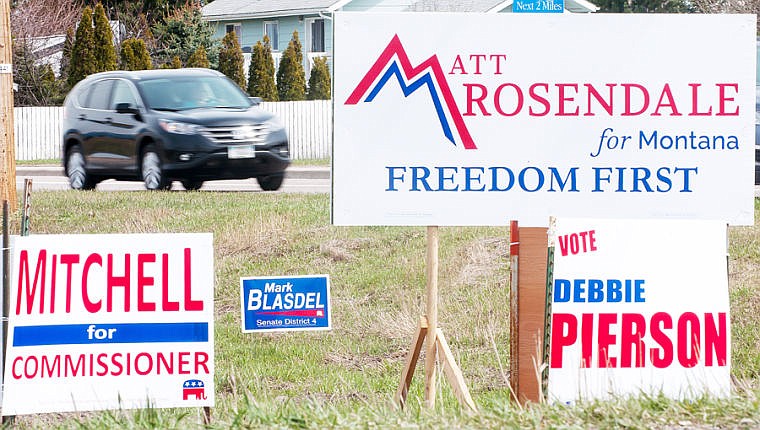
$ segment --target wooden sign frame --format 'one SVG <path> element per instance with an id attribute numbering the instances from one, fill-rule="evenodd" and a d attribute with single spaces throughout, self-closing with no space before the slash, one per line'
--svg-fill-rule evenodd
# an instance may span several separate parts
<path id="1" fill-rule="evenodd" d="M 439 353 L 445 377 L 449 382 L 459 402 L 473 412 L 477 412 L 477 408 L 464 381 L 462 373 L 447 343 L 442 330 L 438 328 L 438 270 L 439 260 L 438 251 L 439 243 L 437 226 L 427 226 L 427 247 L 426 272 L 427 278 L 426 293 L 426 315 L 421 317 L 401 375 L 401 381 L 393 401 L 402 408 L 405 406 L 409 389 L 423 344 L 426 346 L 425 365 L 425 381 L 424 396 L 426 408 L 434 408 L 436 391 L 436 368 Z"/>

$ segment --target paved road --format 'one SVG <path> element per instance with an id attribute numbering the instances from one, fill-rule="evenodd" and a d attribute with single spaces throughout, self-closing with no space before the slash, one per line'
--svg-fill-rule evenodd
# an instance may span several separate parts
<path id="1" fill-rule="evenodd" d="M 315 166 L 290 166 L 286 172 L 286 177 L 282 188 L 277 192 L 304 193 L 329 193 L 331 184 L 329 167 Z M 69 190 L 68 179 L 64 176 L 62 168 L 55 166 L 17 166 L 16 171 L 17 190 L 23 190 L 25 179 L 31 177 L 33 190 Z M 210 181 L 205 183 L 200 191 L 254 191 L 263 192 L 254 178 L 247 180 L 236 180 Z M 142 182 L 106 180 L 98 184 L 97 190 L 108 191 L 137 191 L 144 190 Z M 179 190 L 183 189 L 179 182 L 175 182 L 172 189 Z"/>

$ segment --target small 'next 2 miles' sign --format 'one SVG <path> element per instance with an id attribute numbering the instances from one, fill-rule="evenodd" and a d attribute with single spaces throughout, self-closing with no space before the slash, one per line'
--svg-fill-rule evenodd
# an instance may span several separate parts
<path id="1" fill-rule="evenodd" d="M 513 4 L 513 13 L 562 13 L 564 9 L 564 0 L 515 0 Z"/>

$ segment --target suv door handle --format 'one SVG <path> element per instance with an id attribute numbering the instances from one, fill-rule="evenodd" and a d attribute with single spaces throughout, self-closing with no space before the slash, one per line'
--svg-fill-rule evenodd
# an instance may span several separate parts
<path id="1" fill-rule="evenodd" d="M 111 117 L 107 117 L 105 118 L 104 119 L 104 123 L 108 124 L 112 124 L 112 119 Z"/>
<path id="2" fill-rule="evenodd" d="M 79 120 L 86 120 L 86 115 L 82 114 L 81 113 L 78 117 Z"/>

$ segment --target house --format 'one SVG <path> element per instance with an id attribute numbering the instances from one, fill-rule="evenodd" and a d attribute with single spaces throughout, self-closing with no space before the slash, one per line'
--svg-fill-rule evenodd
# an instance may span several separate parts
<path id="1" fill-rule="evenodd" d="M 35 60 L 35 65 L 39 66 L 50 65 L 56 77 L 60 77 L 60 69 L 64 46 L 66 39 L 66 34 L 54 35 L 30 37 L 18 41 L 25 44 L 26 48 Z M 109 22 L 113 36 L 113 44 L 118 49 L 126 29 L 123 24 L 118 21 L 111 20 Z"/>
<path id="2" fill-rule="evenodd" d="M 244 66 L 247 72 L 252 46 L 266 35 L 270 37 L 275 65 L 277 68 L 282 54 L 286 48 L 294 31 L 298 31 L 304 54 L 304 67 L 307 79 L 315 57 L 326 56 L 331 67 L 332 41 L 332 13 L 338 11 L 379 12 L 416 12 L 423 11 L 501 13 L 511 13 L 513 0 L 501 1 L 487 0 L 296 0 L 215 0 L 202 8 L 203 18 L 216 27 L 215 36 L 220 39 L 230 32 L 236 33 L 245 58 Z M 565 11 L 569 13 L 585 13 L 596 12 L 599 8 L 587 0 L 564 0 Z"/>
<path id="3" fill-rule="evenodd" d="M 60 77 L 60 67 L 66 35 L 50 35 L 52 36 L 30 37 L 24 40 L 26 47 L 35 60 L 35 66 L 50 65 L 55 75 Z"/>
<path id="4" fill-rule="evenodd" d="M 216 0 L 204 6 L 202 10 L 203 18 L 217 27 L 215 36 L 220 39 L 230 32 L 235 32 L 244 54 L 246 73 L 253 45 L 267 35 L 270 40 L 276 69 L 278 67 L 282 52 L 286 49 L 294 31 L 298 31 L 304 54 L 304 68 L 308 76 L 314 58 L 322 56 L 330 57 L 332 38 L 331 14 L 344 6 L 349 0 L 277 0 L 273 1 L 253 0 Z"/>

